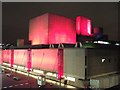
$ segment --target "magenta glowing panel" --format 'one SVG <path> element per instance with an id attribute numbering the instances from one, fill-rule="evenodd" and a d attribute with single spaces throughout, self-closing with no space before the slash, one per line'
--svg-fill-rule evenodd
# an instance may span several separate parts
<path id="1" fill-rule="evenodd" d="M 61 79 L 63 76 L 63 71 L 64 73 L 63 68 L 64 70 L 63 64 L 64 66 L 63 59 L 63 49 L 59 49 L 58 56 L 58 79 Z"/>
<path id="2" fill-rule="evenodd" d="M 33 41 L 32 42 L 32 45 L 43 44 L 52 44 L 67 43 L 75 44 L 76 42 L 76 34 L 75 25 L 75 21 L 69 18 L 63 17 L 65 16 L 60 16 L 52 14 L 47 13 L 45 14 L 44 14 L 35 18 L 30 20 L 29 29 L 29 40 Z"/>
<path id="3" fill-rule="evenodd" d="M 0 49 L 0 64 L 2 64 L 2 60 L 3 54 L 2 53 L 2 49 Z"/>
<path id="4" fill-rule="evenodd" d="M 57 72 L 58 74 L 58 79 L 60 79 L 63 75 L 63 50 L 61 49 L 36 49 L 28 50 L 23 49 L 21 50 L 18 49 L 14 50 L 2 50 L 3 57 L 1 58 L 3 58 L 3 62 L 11 63 L 10 64 L 12 68 L 13 64 L 19 65 L 26 66 L 29 71 L 31 68 L 35 68 L 48 71 Z"/>
<path id="5" fill-rule="evenodd" d="M 11 50 L 11 56 L 10 63 L 10 67 L 13 67 L 14 61 L 14 50 Z"/>
<path id="6" fill-rule="evenodd" d="M 29 49 L 27 51 L 27 65 L 26 66 L 28 71 L 30 71 L 32 67 L 31 65 L 32 63 L 32 51 L 33 50 Z"/>
<path id="7" fill-rule="evenodd" d="M 14 50 L 14 64 L 26 66 L 27 62 L 27 50 L 16 50 L 18 49 Z"/>
<path id="8" fill-rule="evenodd" d="M 14 59 L 14 50 L 2 50 L 2 58 L 3 62 L 6 62 L 10 64 L 10 67 L 13 67 Z"/>
<path id="9" fill-rule="evenodd" d="M 82 32 L 80 30 L 82 29 L 80 28 L 82 20 L 81 21 L 81 16 L 80 16 L 76 18 L 76 32 L 78 35 Z"/>
<path id="10" fill-rule="evenodd" d="M 3 57 L 2 55 L 3 62 L 5 62 L 10 63 L 11 59 L 11 50 L 2 50 Z"/>
<path id="11" fill-rule="evenodd" d="M 32 52 L 33 56 L 32 54 L 32 67 L 37 68 L 43 70 L 51 71 L 56 72 L 57 72 L 58 66 L 58 49 L 33 49 Z"/>
<path id="12" fill-rule="evenodd" d="M 75 23 L 72 19 L 64 17 L 65 16 L 60 16 L 52 14 L 49 14 L 49 37 L 48 35 L 49 39 L 49 43 L 52 44 L 66 43 L 75 44 L 76 42 L 76 36 Z"/>
<path id="13" fill-rule="evenodd" d="M 44 14 L 44 15 L 39 16 L 30 20 L 29 27 L 29 40 L 32 41 L 32 45 L 44 44 L 48 44 L 48 14 Z"/>
<path id="14" fill-rule="evenodd" d="M 78 35 L 80 34 L 84 36 L 91 36 L 92 34 L 92 27 L 91 20 L 87 18 L 82 16 L 78 16 L 76 19 L 76 31 Z"/>

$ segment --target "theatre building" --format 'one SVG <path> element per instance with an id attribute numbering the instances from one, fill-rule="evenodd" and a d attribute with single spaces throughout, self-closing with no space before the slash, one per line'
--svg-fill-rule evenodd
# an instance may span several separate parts
<path id="1" fill-rule="evenodd" d="M 119 63 L 120 65 L 120 57 L 119 55 L 120 43 L 118 42 L 108 40 L 107 35 L 104 35 L 102 30 L 98 27 L 92 27 L 92 20 L 86 17 L 82 16 L 78 16 L 77 15 L 76 20 L 59 15 L 49 13 L 45 13 L 45 14 L 39 16 L 31 19 L 29 22 L 29 44 L 25 45 L 23 40 L 19 40 L 17 46 L 3 47 L 2 48 L 0 56 L 1 63 L 3 68 L 6 68 L 4 67 L 15 69 L 15 68 L 19 71 L 26 73 L 28 72 L 32 75 L 39 76 L 39 75 L 43 75 L 48 79 L 50 79 L 56 81 L 61 81 L 61 83 L 63 83 L 67 80 L 66 84 L 74 86 L 80 88 L 84 88 L 88 87 L 95 88 L 107 88 L 112 87 L 119 84 L 120 82 L 120 76 L 119 72 L 120 68 Z"/>

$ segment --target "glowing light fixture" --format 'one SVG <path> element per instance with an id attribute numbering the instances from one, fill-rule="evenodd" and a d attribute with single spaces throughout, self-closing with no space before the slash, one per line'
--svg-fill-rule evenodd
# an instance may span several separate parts
<path id="1" fill-rule="evenodd" d="M 13 65 L 14 68 L 17 68 L 17 65 Z"/>
<path id="2" fill-rule="evenodd" d="M 102 63 L 106 61 L 104 60 L 106 59 L 102 58 Z"/>
<path id="3" fill-rule="evenodd" d="M 67 80 L 75 82 L 75 78 L 71 77 L 70 78 L 68 75 Z"/>
<path id="4" fill-rule="evenodd" d="M 94 41 L 94 43 L 99 43 L 96 41 Z"/>
<path id="5" fill-rule="evenodd" d="M 3 65 L 9 66 L 11 64 L 3 62 Z"/>
<path id="6" fill-rule="evenodd" d="M 109 42 L 103 41 L 94 41 L 94 43 L 103 44 L 111 44 Z"/>
<path id="7" fill-rule="evenodd" d="M 43 74 L 44 72 L 45 71 L 34 69 L 33 68 L 33 72 Z"/>
<path id="8" fill-rule="evenodd" d="M 120 44 L 119 43 L 114 44 L 117 46 L 119 46 Z"/>
<path id="9" fill-rule="evenodd" d="M 21 70 L 25 68 L 22 66 L 18 66 L 18 69 L 22 69 Z"/>
<path id="10" fill-rule="evenodd" d="M 99 44 L 111 44 L 109 42 L 103 41 L 98 41 Z"/>
<path id="11" fill-rule="evenodd" d="M 55 73 L 48 72 L 46 75 L 50 76 L 55 77 L 58 75 Z"/>

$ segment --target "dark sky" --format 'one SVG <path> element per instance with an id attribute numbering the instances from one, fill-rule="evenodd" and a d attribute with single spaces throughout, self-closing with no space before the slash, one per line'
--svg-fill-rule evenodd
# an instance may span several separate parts
<path id="1" fill-rule="evenodd" d="M 31 2 L 15 2 L 3 2 L 2 5 L 2 35 L 3 43 L 11 43 L 16 44 L 18 38 L 23 38 L 27 41 L 28 40 L 29 24 L 29 20 L 34 17 L 38 16 L 47 12 L 49 12 L 75 19 L 77 15 L 87 16 L 85 17 L 91 18 L 92 22 L 93 22 L 93 26 L 98 26 L 103 27 L 104 31 L 105 32 L 103 33 L 108 35 L 110 40 L 118 40 L 118 3 L 116 2 L 95 2 L 84 2 L 86 3 L 81 2 L 77 2 L 73 3 L 69 2 L 55 2 L 57 3 L 51 2 L 35 2 L 37 3 Z"/>

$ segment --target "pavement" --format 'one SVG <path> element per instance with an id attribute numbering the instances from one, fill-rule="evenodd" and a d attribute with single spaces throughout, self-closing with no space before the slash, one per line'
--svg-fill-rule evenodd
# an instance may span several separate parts
<path id="1" fill-rule="evenodd" d="M 104 90 L 120 90 L 120 83 L 119 85 L 106 89 Z"/>
<path id="2" fill-rule="evenodd" d="M 31 77 L 29 77 L 25 75 L 23 75 L 16 73 L 13 72 L 10 77 L 6 77 L 8 76 L 5 74 L 10 74 L 10 71 L 6 71 L 8 72 L 2 73 L 1 77 L 2 75 L 2 87 L 5 88 L 39 88 L 38 83 L 37 85 L 37 80 Z M 21 80 L 17 80 L 19 81 L 13 79 L 13 77 L 17 77 Z M 50 84 L 46 83 L 47 86 L 50 86 Z M 51 87 L 53 87 L 52 85 Z"/>
<path id="3" fill-rule="evenodd" d="M 44 89 L 42 88 L 47 89 L 48 89 L 48 88 L 53 90 L 54 89 L 66 89 L 64 90 L 68 89 L 64 87 L 60 87 L 59 85 L 46 82 L 46 85 L 44 86 L 39 87 L 37 83 L 37 79 L 30 77 L 29 77 L 25 75 L 13 72 L 12 73 L 10 77 L 9 77 L 5 74 L 10 74 L 10 71 L 9 70 L 5 70 L 5 72 L 0 74 L 3 74 L 1 75 L 0 76 L 3 76 L 1 77 L 0 78 L 2 78 L 2 88 L 3 90 L 6 89 L 4 90 L 8 89 L 11 90 L 9 89 L 13 90 L 14 88 L 14 90 L 23 89 L 29 89 L 27 88 L 31 89 L 35 90 L 33 89 L 37 90 L 35 89 L 39 90 L 37 89 Z M 16 77 L 20 79 L 21 80 L 17 80 L 19 81 L 13 79 L 13 77 Z"/>
<path id="4" fill-rule="evenodd" d="M 62 87 L 57 84 L 53 84 L 46 82 L 46 85 L 44 86 L 39 87 L 37 83 L 37 79 L 30 77 L 27 76 L 22 74 L 16 73 L 13 72 L 10 77 L 6 77 L 8 76 L 5 74 L 9 74 L 11 72 L 9 70 L 5 70 L 5 73 L 0 73 L 1 74 L 3 75 L 0 75 L 0 78 L 2 78 L 2 90 L 6 89 L 4 90 L 8 89 L 11 90 L 9 89 L 14 90 L 23 89 L 27 90 L 25 89 L 29 90 L 28 89 L 32 90 L 47 89 L 53 89 L 51 90 L 58 89 L 66 89 L 64 90 L 68 89 L 68 90 L 73 88 L 70 88 Z M 120 90 L 120 85 L 116 85 L 118 86 L 115 86 L 111 88 L 105 89 L 106 90 Z M 21 80 L 17 80 L 19 81 L 13 79 L 13 77 L 17 77 Z M 93 90 L 91 89 L 81 89 L 81 88 L 78 90 Z M 100 90 L 99 88 L 98 90 Z"/>

